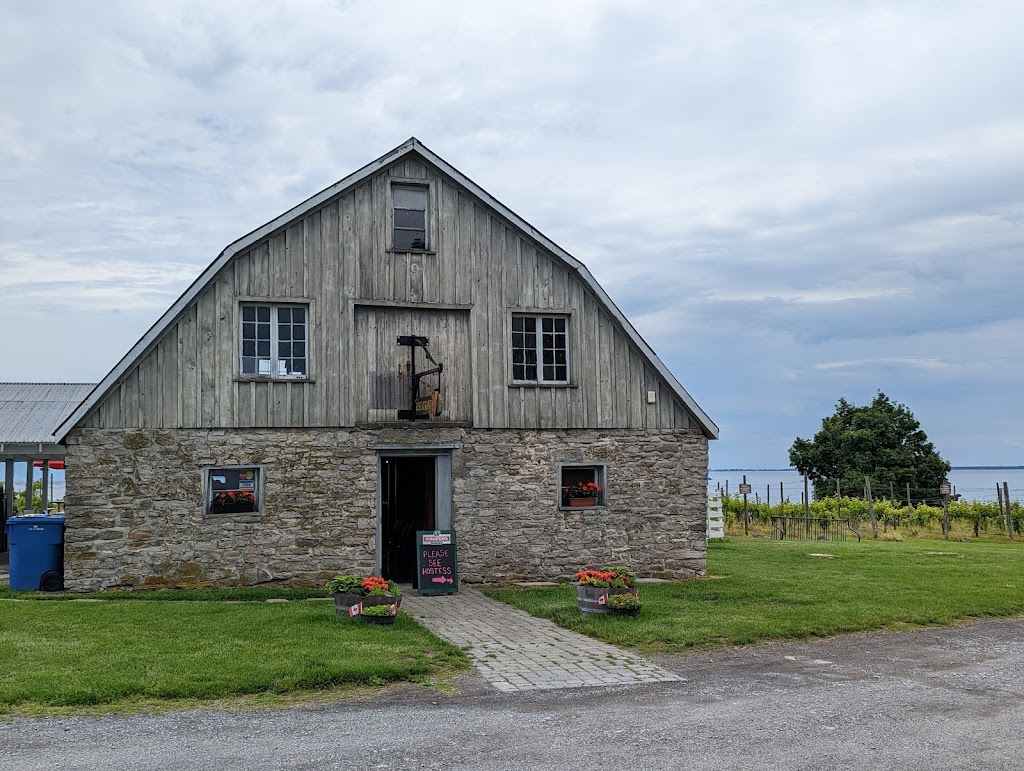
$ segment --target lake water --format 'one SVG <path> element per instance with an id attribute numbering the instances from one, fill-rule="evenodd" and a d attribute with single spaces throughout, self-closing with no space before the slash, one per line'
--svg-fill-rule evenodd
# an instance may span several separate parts
<path id="1" fill-rule="evenodd" d="M 709 490 L 720 486 L 725 489 L 727 481 L 730 494 L 736 492 L 745 474 L 748 483 L 752 485 L 752 497 L 755 493 L 758 500 L 778 503 L 781 483 L 783 496 L 794 502 L 800 503 L 803 489 L 803 477 L 793 469 L 766 470 L 760 469 L 712 469 L 709 473 Z M 1008 483 L 1010 500 L 1024 500 L 1024 467 L 995 467 L 971 468 L 953 467 L 947 478 L 964 500 L 996 501 L 996 484 Z M 874 490 L 875 497 L 888 497 L 888 490 Z M 895 490 L 898 497 L 901 491 Z M 938 491 L 935 499 L 939 500 Z"/>

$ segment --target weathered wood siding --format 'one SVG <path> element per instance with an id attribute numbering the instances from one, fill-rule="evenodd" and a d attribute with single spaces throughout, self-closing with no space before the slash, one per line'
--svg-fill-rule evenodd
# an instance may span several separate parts
<path id="1" fill-rule="evenodd" d="M 451 372 L 448 420 L 472 420 L 477 427 L 570 428 L 685 428 L 699 425 L 576 273 L 436 169 L 410 155 L 236 256 L 81 425 L 88 427 L 302 427 L 349 426 L 371 418 L 367 372 L 387 370 L 405 351 L 382 349 L 374 366 L 357 328 L 356 319 L 371 321 L 365 303 L 411 307 L 433 312 L 431 324 L 443 318 L 458 326 L 451 353 L 437 355 Z M 240 298 L 310 301 L 310 382 L 255 382 L 238 379 L 238 307 Z M 571 386 L 510 386 L 510 308 L 571 313 Z M 430 253 L 388 252 L 387 189 L 393 179 L 422 180 L 431 184 Z M 657 394 L 653 405 L 646 400 L 649 390 Z"/>

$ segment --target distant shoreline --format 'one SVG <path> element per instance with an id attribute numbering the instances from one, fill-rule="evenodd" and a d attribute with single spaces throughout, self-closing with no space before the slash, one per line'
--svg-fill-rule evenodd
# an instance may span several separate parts
<path id="1" fill-rule="evenodd" d="M 717 472 L 751 471 L 762 472 L 785 472 L 798 473 L 796 468 L 712 468 L 708 471 Z M 1019 465 L 1001 466 L 986 465 L 984 466 L 952 466 L 950 470 L 1024 470 L 1024 466 Z"/>

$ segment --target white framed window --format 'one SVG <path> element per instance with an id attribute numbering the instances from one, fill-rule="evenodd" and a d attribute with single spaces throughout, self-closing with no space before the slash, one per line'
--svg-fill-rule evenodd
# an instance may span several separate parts
<path id="1" fill-rule="evenodd" d="M 569 383 L 569 318 L 564 315 L 512 314 L 512 381 L 519 383 Z"/>
<path id="2" fill-rule="evenodd" d="M 228 466 L 204 468 L 204 482 L 205 498 L 204 511 L 209 515 L 259 513 L 262 501 L 261 468 L 257 466 Z"/>
<path id="3" fill-rule="evenodd" d="M 392 247 L 396 250 L 420 251 L 429 249 L 429 189 L 427 185 L 393 184 L 391 188 L 392 212 Z"/>
<path id="4" fill-rule="evenodd" d="M 562 463 L 558 464 L 559 486 L 559 508 L 576 508 L 582 506 L 605 506 L 607 497 L 607 467 L 605 463 Z"/>
<path id="5" fill-rule="evenodd" d="M 308 346 L 309 308 L 305 304 L 242 303 L 241 308 L 240 345 L 240 373 L 242 377 L 275 378 L 307 378 L 309 374 L 309 353 Z"/>

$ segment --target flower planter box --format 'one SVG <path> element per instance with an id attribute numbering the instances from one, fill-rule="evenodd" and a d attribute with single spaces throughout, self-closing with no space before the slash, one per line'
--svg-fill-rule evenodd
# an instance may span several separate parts
<path id="1" fill-rule="evenodd" d="M 394 625 L 397 615 L 379 616 L 369 616 L 361 615 L 357 618 L 363 623 L 373 625 L 380 625 L 385 626 Z"/>
<path id="2" fill-rule="evenodd" d="M 637 595 L 639 590 L 630 588 L 600 587 L 578 585 L 576 588 L 579 611 L 583 613 L 607 613 L 611 612 L 607 605 L 599 601 L 601 597 L 616 594 L 623 594 L 627 593 Z"/>
<path id="3" fill-rule="evenodd" d="M 214 514 L 221 513 L 251 513 L 255 511 L 255 506 L 251 503 L 238 503 L 222 504 L 212 503 L 209 512 Z"/>
<path id="4" fill-rule="evenodd" d="M 633 617 L 638 616 L 643 608 L 611 608 L 607 610 L 611 615 Z"/>
<path id="5" fill-rule="evenodd" d="M 595 497 L 591 497 L 587 498 L 568 498 L 570 507 L 593 507 L 597 505 L 598 499 Z"/>

